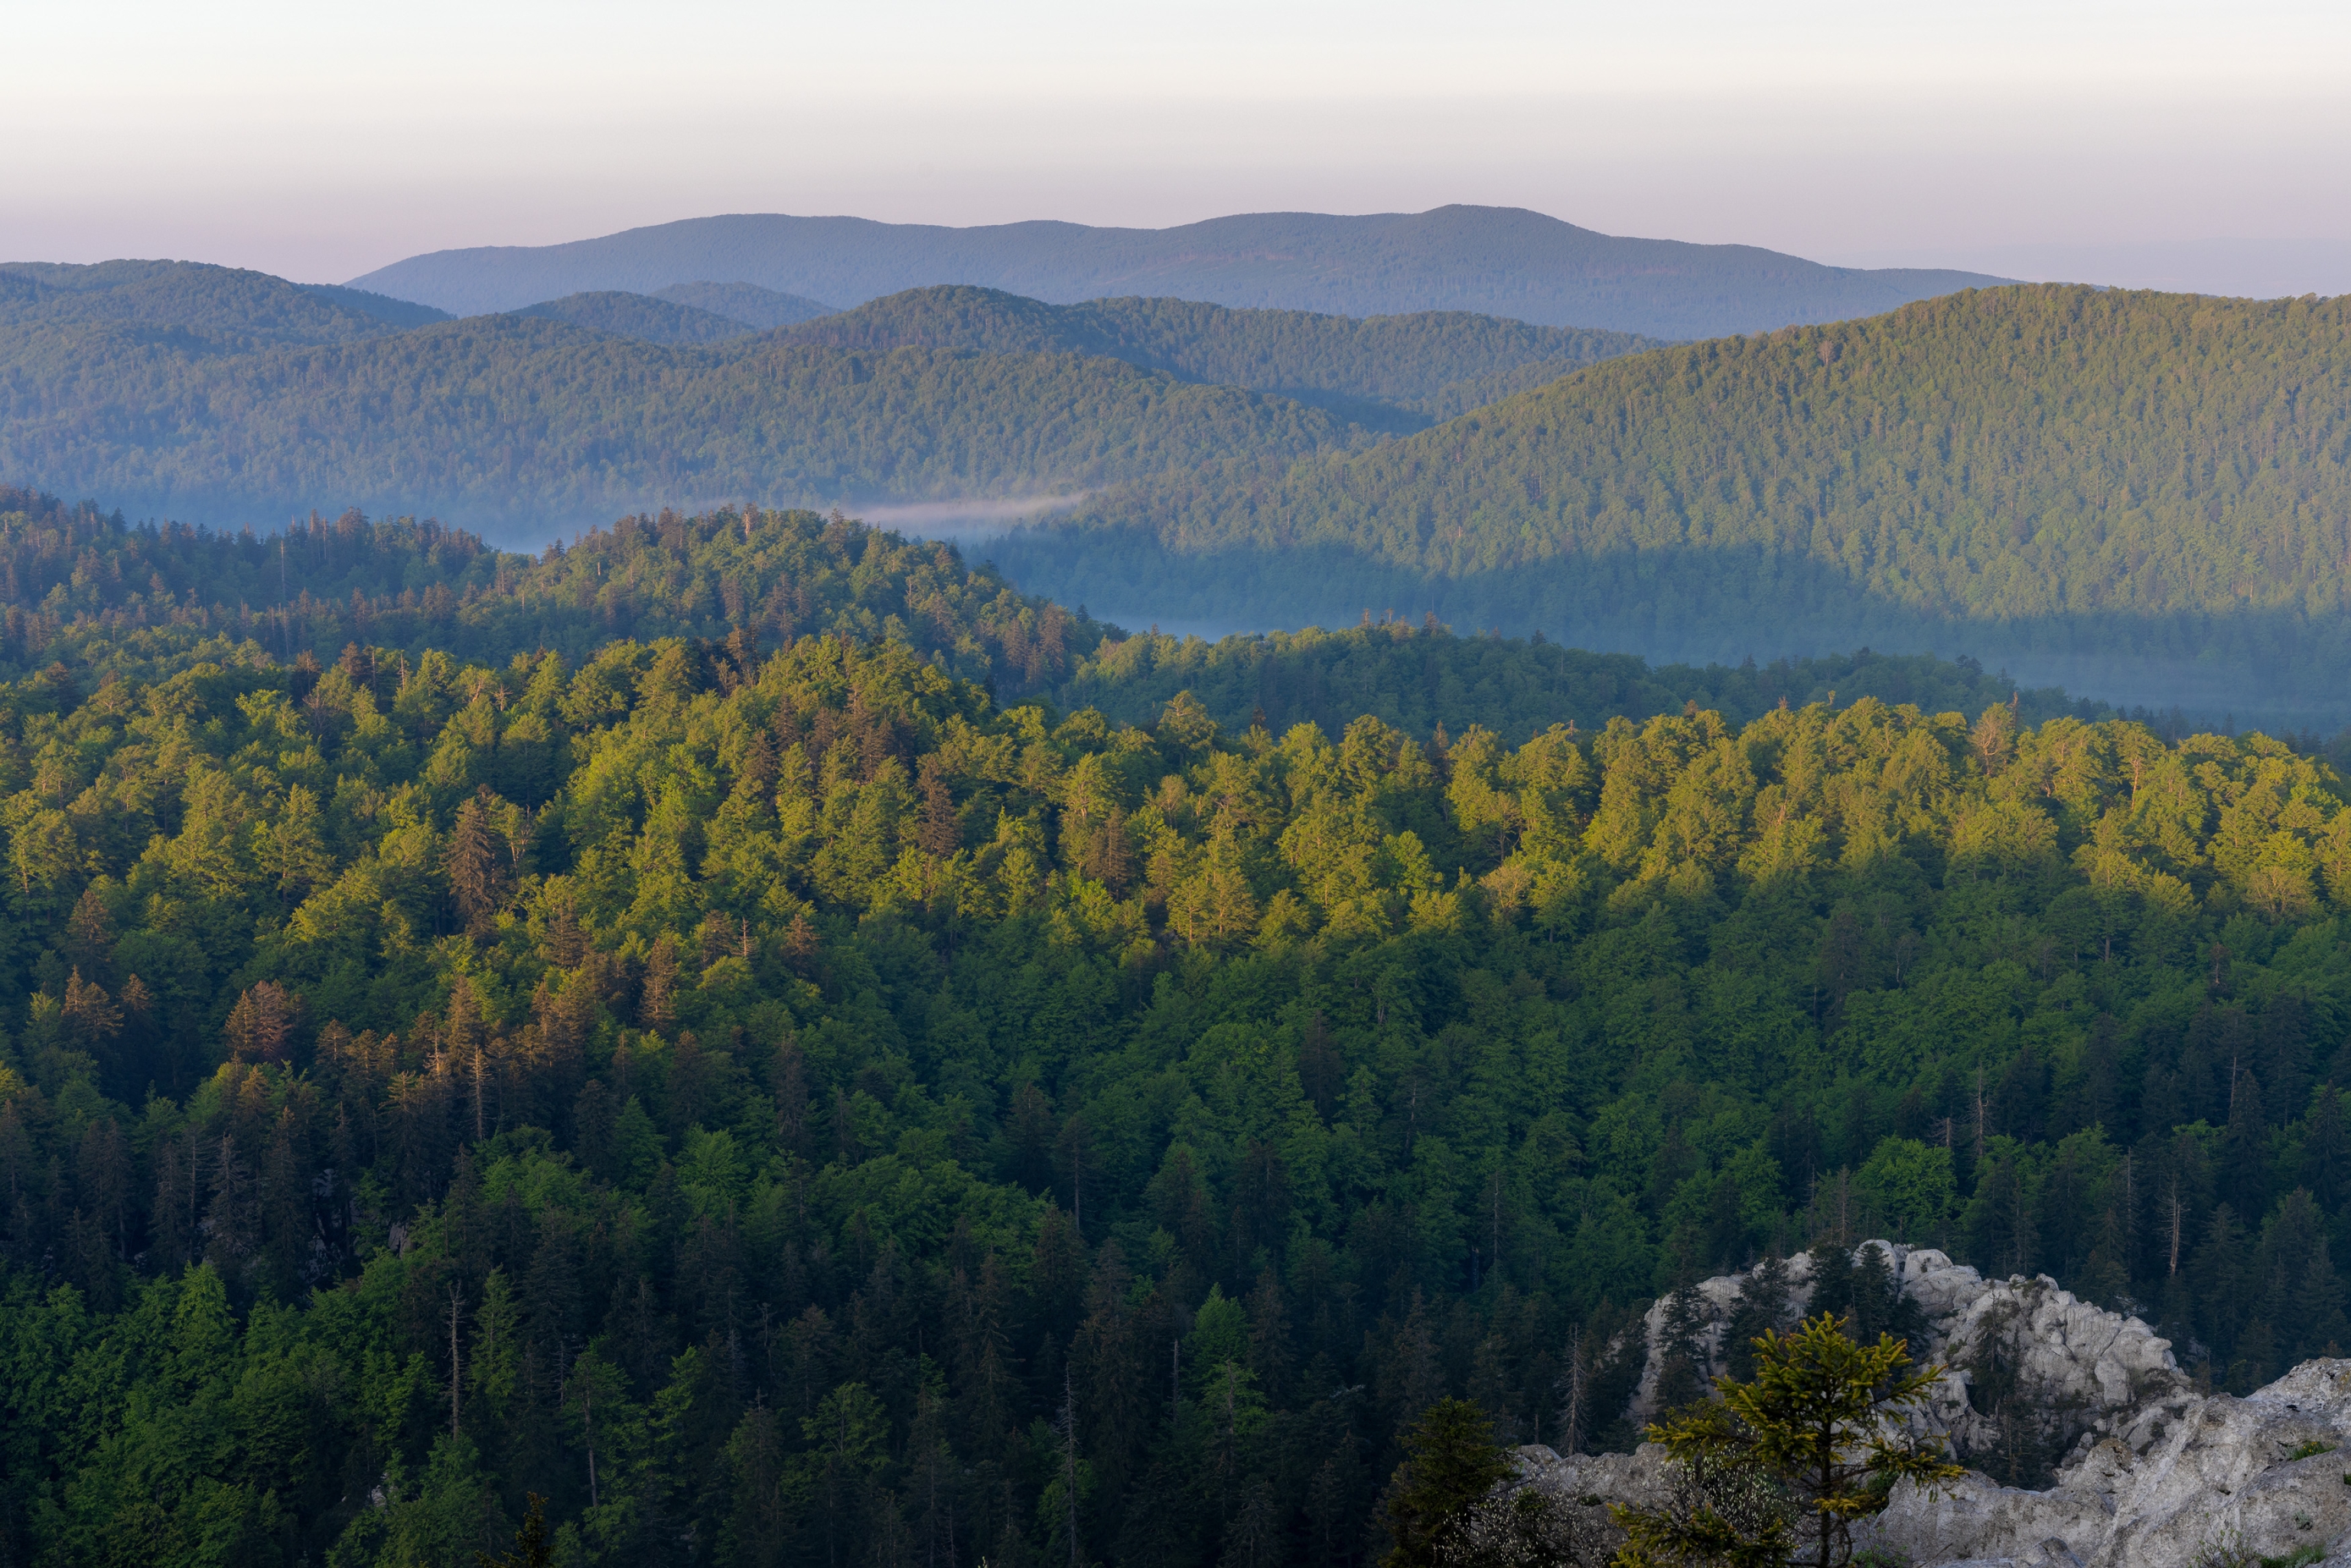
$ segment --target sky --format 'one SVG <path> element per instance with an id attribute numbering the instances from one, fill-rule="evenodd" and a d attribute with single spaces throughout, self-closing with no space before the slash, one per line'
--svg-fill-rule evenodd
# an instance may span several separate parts
<path id="1" fill-rule="evenodd" d="M 1844 0 L 1458 5 L 1264 1 L 1125 6 L 1058 0 L 815 5 L 769 3 L 315 5 L 83 0 L 20 9 L 11 20 L 11 86 L 0 98 L 0 260 L 171 256 L 252 267 L 305 281 L 340 281 L 415 252 L 468 245 L 549 243 L 721 211 L 831 214 L 957 225 L 1038 218 L 1154 227 L 1244 211 L 1410 212 L 1453 202 L 1526 206 L 1607 233 L 1764 246 L 1845 265 L 1947 265 L 2031 277 L 2272 294 L 2351 288 L 2351 5 L 2283 0 L 2220 5 L 2079 0 L 1908 7 Z"/>

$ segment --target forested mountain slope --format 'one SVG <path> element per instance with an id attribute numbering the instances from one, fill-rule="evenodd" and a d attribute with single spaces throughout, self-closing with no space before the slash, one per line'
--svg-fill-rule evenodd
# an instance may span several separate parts
<path id="1" fill-rule="evenodd" d="M 1193 485 L 1424 426 L 1457 406 L 1648 344 L 1622 334 L 1564 331 L 1458 314 L 1373 321 L 1130 299 L 1067 308 L 977 289 L 925 291 L 759 336 L 748 323 L 690 303 L 617 291 L 568 296 L 514 313 L 399 330 L 342 298 L 226 269 L 130 263 L 72 270 L 77 291 L 12 273 L 16 319 L 0 327 L 0 472 L 198 523 L 249 525 L 307 510 L 312 497 L 537 535 L 663 499 L 693 505 L 747 491 L 799 503 L 1048 495 L 1175 472 Z M 805 301 L 738 297 L 713 284 L 712 303 L 792 318 Z"/>
<path id="2" fill-rule="evenodd" d="M 902 292 L 790 329 L 793 341 L 874 350 L 910 345 L 1008 352 L 1064 352 L 1111 356 L 1204 382 L 1254 388 L 1325 406 L 1367 423 L 1408 413 L 1415 428 L 1551 380 L 1599 360 L 1661 346 L 1656 340 L 1625 333 L 1549 328 L 1457 311 L 1359 319 L 1289 310 L 1237 309 L 1173 298 L 1124 298 L 1060 306 L 977 287 L 942 287 Z"/>
<path id="3" fill-rule="evenodd" d="M 836 308 L 810 299 L 740 282 L 695 281 L 676 284 L 652 291 L 652 297 L 722 315 L 763 330 L 836 313 Z"/>
<path id="4" fill-rule="evenodd" d="M 1391 622 L 1353 628 L 1231 635 L 1217 641 L 1111 632 L 1049 692 L 1056 702 L 1142 721 L 1186 693 L 1229 729 L 1262 725 L 1278 734 L 1301 722 L 1333 729 L 1367 714 L 1424 741 L 1475 723 L 1515 743 L 1560 723 L 1596 729 L 1615 716 L 1639 720 L 1698 706 L 1742 724 L 1786 703 L 1849 704 L 1864 697 L 1934 711 L 1979 711 L 1990 703 L 2011 702 L 2027 724 L 2066 715 L 2090 720 L 2113 716 L 2103 702 L 2072 699 L 2061 688 L 2021 689 L 2004 673 L 1988 674 L 1976 662 L 1857 652 L 1756 665 L 1653 664 L 1633 654 L 1584 652 L 1542 641 L 1456 635 L 1441 625 Z M 2180 729 L 2181 719 L 2144 715 L 2168 729 Z M 2296 743 L 2314 751 L 2318 737 L 2304 735 Z"/>
<path id="5" fill-rule="evenodd" d="M 1144 723 L 1187 690 L 1228 729 L 1316 722 L 1334 729 L 1366 712 L 1426 742 L 1443 726 L 1481 725 L 1516 742 L 1558 723 L 1596 728 L 1615 716 L 1642 719 L 1696 703 L 1745 722 L 1783 701 L 1878 699 L 1968 712 L 2009 696 L 2024 720 L 2105 714 L 2055 689 L 2025 692 L 1972 664 L 1863 653 L 1759 667 L 1651 667 L 1640 659 L 1394 623 L 1203 642 L 1122 630 L 1013 589 L 991 566 L 970 567 L 956 549 L 801 511 L 631 517 L 537 557 L 501 553 L 469 534 L 409 519 L 308 518 L 277 538 L 141 526 L 33 492 L 0 488 L 0 675 L 26 676 L 57 662 L 85 685 L 110 677 L 160 680 L 251 640 L 287 659 L 331 660 L 350 641 L 420 655 L 430 649 L 495 664 L 530 650 L 584 659 L 614 637 L 722 639 L 739 630 L 772 644 L 811 633 L 906 643 L 929 661 L 1003 697 L 1033 696 Z"/>
<path id="6" fill-rule="evenodd" d="M 2146 1312 L 2213 1383 L 2241 1391 L 2350 1335 L 2336 1271 L 2351 1191 L 2339 1050 L 2351 1019 L 2351 814 L 2333 770 L 2260 737 L 2162 740 L 2136 725 L 1936 716 L 1875 702 L 1771 709 L 1742 730 L 1700 710 L 1508 745 L 1467 727 L 1439 749 L 1380 725 L 1233 734 L 1179 699 L 1145 727 L 995 703 L 899 643 L 809 638 L 770 657 L 739 636 L 470 662 L 356 644 L 320 666 L 238 647 L 157 680 L 47 670 L 0 685 L 0 1539 L 10 1561 L 397 1564 L 501 1551 L 538 1493 L 562 1562 L 757 1563 L 1294 1561 L 1359 1566 L 1402 1425 L 1447 1393 L 1478 1401 L 1509 1440 L 1556 1439 L 1570 1370 L 1600 1436 L 1645 1367 L 1629 1314 L 1659 1291 L 1761 1254 L 1886 1230 Z M 1865 1270 L 1813 1304 L 1884 1305 Z M 2003 1451 L 2003 1479 L 2037 1480 L 2053 1455 Z"/>
<path id="7" fill-rule="evenodd" d="M 1245 390 L 1205 386 L 1103 357 L 911 349 L 875 353 L 747 339 L 704 346 L 644 343 L 560 321 L 502 315 L 313 346 L 261 348 L 110 323 L 0 329 L 0 471 L 52 490 L 106 495 L 137 512 L 233 526 L 304 514 L 321 496 L 373 511 L 408 512 L 536 539 L 628 509 L 751 495 L 791 503 L 1040 495 L 1179 469 L 1204 483 L 1233 465 L 1279 465 L 1372 438 L 1325 412 Z"/>
<path id="8" fill-rule="evenodd" d="M 1131 615 L 1132 583 L 1151 582 L 1153 613 L 1288 623 L 1343 619 L 1366 604 L 1664 655 L 1732 658 L 1850 644 L 1968 651 L 2109 696 L 2248 711 L 2323 707 L 2340 713 L 2351 562 L 2351 303 L 2342 300 L 2241 301 L 2037 286 L 1966 293 L 1865 319 L 1613 360 L 1428 432 L 1353 455 L 1304 461 L 1279 481 L 1106 495 L 1065 526 L 999 547 L 996 557 L 1032 589 Z"/>
<path id="9" fill-rule="evenodd" d="M 89 265 L 0 262 L 0 328 L 25 328 L 84 323 L 177 329 L 214 349 L 249 349 L 266 345 L 329 343 L 386 333 L 448 319 L 445 313 L 431 308 L 340 286 L 298 286 L 266 274 L 194 263 L 125 260 Z"/>
<path id="10" fill-rule="evenodd" d="M 557 529 L 658 504 L 702 505 L 747 492 L 794 504 L 1040 497 L 1176 472 L 1191 484 L 1374 440 L 1646 340 L 1457 315 L 1372 321 L 1132 299 L 1066 310 L 983 290 L 931 291 L 808 322 L 817 306 L 745 285 L 689 285 L 677 300 L 610 290 L 543 301 L 511 314 L 414 326 L 386 318 L 423 310 L 345 289 L 305 289 L 263 275 L 170 263 L 110 263 L 101 267 L 0 269 L 0 474 L 194 523 L 272 526 L 318 499 L 544 538 Z M 760 337 L 748 318 L 803 322 Z"/>
<path id="11" fill-rule="evenodd" d="M 546 247 L 474 247 L 414 256 L 351 281 L 357 286 L 465 313 L 500 310 L 572 292 L 611 288 L 650 293 L 690 278 L 741 278 L 770 288 L 852 305 L 904 290 L 944 284 L 979 285 L 1058 303 L 1136 294 L 1358 317 L 1430 311 L 1469 311 L 1547 325 L 1692 339 L 1871 314 L 1904 302 L 1999 280 L 1959 271 L 1841 269 L 1754 247 L 1608 236 L 1523 209 L 1451 205 L 1415 214 L 1246 214 L 1161 230 L 1099 228 L 1049 221 L 964 228 L 883 224 L 858 218 L 738 214 L 694 219 Z"/>
<path id="12" fill-rule="evenodd" d="M 661 344 L 698 344 L 751 336 L 757 329 L 746 322 L 698 307 L 643 295 L 617 291 L 603 291 L 572 295 L 523 308 L 513 314 L 569 322 L 601 331 Z"/>

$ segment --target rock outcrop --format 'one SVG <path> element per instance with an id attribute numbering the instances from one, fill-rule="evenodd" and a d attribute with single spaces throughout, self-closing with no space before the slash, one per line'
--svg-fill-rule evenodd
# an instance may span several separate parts
<path id="1" fill-rule="evenodd" d="M 2018 1568 L 2226 1568 L 2351 1544 L 2351 1360 L 2310 1361 L 2246 1398 L 2176 1391 L 2103 1416 L 2061 1469 L 2056 1486 L 2042 1492 L 2001 1488 L 1976 1472 L 1931 1496 L 1906 1484 L 1860 1536 L 1921 1564 L 2011 1564 Z"/>
<path id="2" fill-rule="evenodd" d="M 2063 1448 L 2047 1490 L 2003 1486 L 1978 1469 L 1931 1493 L 1905 1482 L 1880 1515 L 1856 1530 L 1856 1544 L 1883 1548 L 1923 1568 L 2253 1568 L 2263 1559 L 2325 1560 L 2329 1568 L 2351 1568 L 2351 1360 L 2313 1360 L 2244 1398 L 2199 1392 L 2179 1371 L 2168 1343 L 2141 1322 L 2079 1300 L 2047 1278 L 1989 1280 L 1937 1251 L 1878 1242 L 1905 1298 L 1917 1308 L 1925 1327 L 1913 1354 L 1951 1368 L 1911 1425 L 1947 1439 L 1961 1462 L 2000 1455 L 2017 1437 L 2015 1409 L 2029 1412 L 2032 1439 Z M 1519 1450 L 1521 1475 L 1553 1494 L 1646 1504 L 1665 1497 L 1669 1480 L 1661 1450 L 1646 1445 L 1634 1454 L 1561 1457 L 1541 1447 Z M 1719 1367 L 1723 1326 L 1741 1301 L 1748 1276 L 1730 1276 L 1696 1286 L 1700 1325 L 1691 1333 L 1687 1297 L 1680 1333 Z M 1667 1302 L 1649 1313 L 1650 1366 L 1634 1403 L 1636 1419 L 1649 1416 L 1669 1333 Z M 1789 1262 L 1789 1315 L 1809 1304 L 1815 1270 L 1808 1257 Z M 1998 1382 L 2006 1416 L 1985 1409 L 1984 1389 Z"/>
<path id="3" fill-rule="evenodd" d="M 2015 1433 L 2002 1429 L 2001 1415 L 1978 1396 L 1980 1385 L 1996 1376 L 2013 1405 L 2032 1414 L 2032 1438 L 2061 1452 L 2100 1418 L 2187 1387 L 2167 1341 L 2138 1319 L 2105 1311 L 2064 1291 L 2048 1277 L 1987 1279 L 1938 1250 L 1872 1240 L 1855 1251 L 1882 1253 L 1903 1296 L 1917 1305 L 1924 1319 L 1923 1342 L 1911 1345 L 1914 1360 L 1940 1363 L 1950 1368 L 1911 1425 L 1922 1433 L 1943 1437 L 1959 1458 L 1991 1453 Z M 1753 1276 L 1745 1274 L 1713 1278 L 1693 1287 L 1710 1320 L 1698 1337 L 1709 1363 L 1708 1375 L 1723 1369 L 1729 1320 Z M 1668 1301 L 1660 1300 L 1645 1318 L 1649 1344 L 1647 1364 L 1629 1411 L 1636 1424 L 1654 1418 L 1668 1332 Z M 1802 1253 L 1785 1264 L 1790 1290 L 1782 1315 L 1791 1320 L 1811 1304 L 1816 1263 Z"/>

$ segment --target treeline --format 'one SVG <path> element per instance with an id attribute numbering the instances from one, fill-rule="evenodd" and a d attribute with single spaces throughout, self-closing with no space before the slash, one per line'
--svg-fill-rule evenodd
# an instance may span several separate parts
<path id="1" fill-rule="evenodd" d="M 2339 455 L 2351 402 L 2345 300 L 2241 301 L 2049 286 L 1972 290 L 1865 319 L 1690 345 L 1614 360 L 1446 425 L 1340 460 L 1305 460 L 1280 480 L 1147 487 L 1097 497 L 1084 514 L 998 550 L 1007 569 L 1037 590 L 1126 613 L 1133 582 L 1148 580 L 1166 618 L 1218 614 L 1293 624 L 1351 615 L 1364 603 L 1668 656 L 1730 660 L 1865 643 L 1899 650 L 1958 646 L 2022 669 L 2102 662 L 2118 701 L 2185 700 L 2192 706 L 2342 715 L 2343 612 L 2351 591 L 2351 493 Z"/>
<path id="2" fill-rule="evenodd" d="M 1761 1256 L 1891 1231 L 2002 1271 L 2037 1270 L 2160 1322 L 2190 1368 L 2240 1389 L 2344 1342 L 2345 1075 L 2351 817 L 2334 770 L 2262 737 L 2164 738 L 2133 723 L 1933 715 L 1875 701 L 1771 707 L 1740 729 L 1703 710 L 1504 742 L 1473 724 L 1432 745 L 1377 721 L 1233 732 L 1181 695 L 1146 727 L 995 701 L 900 642 L 806 637 L 771 656 L 735 632 L 474 662 L 356 643 L 329 661 L 237 656 L 88 685 L 58 667 L 0 685 L 6 1041 L 0 1051 L 0 1538 L 16 1562 L 453 1562 L 504 1543 L 540 1494 L 563 1562 L 1362 1562 L 1402 1427 L 1442 1396 L 1476 1400 L 1510 1440 L 1564 1440 L 1563 1388 L 1581 1388 L 1588 1441 L 1632 1440 L 1617 1412 L 1642 1368 L 1630 1315 L 1661 1291 Z"/>
<path id="3" fill-rule="evenodd" d="M 330 659 L 352 641 L 420 655 L 428 649 L 497 664 L 520 652 L 555 651 L 580 661 L 617 637 L 726 636 L 736 628 L 775 643 L 814 632 L 909 644 L 946 670 L 1009 693 L 1053 685 L 1113 628 L 1016 591 L 989 567 L 969 568 L 953 547 L 876 531 L 842 517 L 742 507 L 696 515 L 632 516 L 535 556 L 507 553 L 431 520 L 309 517 L 270 538 L 144 524 L 31 491 L 0 486 L 0 670 L 27 673 L 61 662 L 90 685 L 111 674 L 156 679 L 254 642 L 283 662 Z"/>
<path id="4" fill-rule="evenodd" d="M 275 345 L 330 343 L 390 333 L 449 319 L 438 309 L 348 287 L 298 285 L 265 273 L 195 263 L 120 259 L 94 265 L 18 263 L 0 264 L 0 328 L 148 327 L 177 330 L 182 352 L 247 350 Z"/>
<path id="5" fill-rule="evenodd" d="M 743 627 L 772 645 L 812 632 L 905 643 L 948 671 L 1006 696 L 1040 695 L 1064 708 L 1093 706 L 1113 719 L 1148 724 L 1180 692 L 1189 692 L 1228 729 L 1313 722 L 1333 732 L 1366 713 L 1426 742 L 1442 727 L 1481 726 L 1515 741 L 1561 722 L 1595 729 L 1614 716 L 1642 719 L 1697 704 L 1742 723 L 1782 703 L 1879 701 L 1966 712 L 2011 698 L 2022 721 L 2107 714 L 2054 689 L 2026 690 L 1970 661 L 1858 653 L 1758 666 L 1651 666 L 1635 656 L 1564 649 L 1541 641 L 1456 636 L 1448 627 L 1383 618 L 1354 628 L 1204 639 L 1128 633 L 1076 611 L 1018 592 L 990 566 L 970 567 L 953 546 L 904 539 L 843 518 L 743 507 L 626 518 L 537 557 L 499 552 L 470 534 L 410 519 L 308 518 L 275 538 L 141 525 L 34 492 L 0 488 L 0 673 L 29 674 L 60 660 L 90 683 L 110 673 L 154 679 L 253 640 L 281 660 L 332 660 L 348 642 L 496 662 L 524 647 L 584 659 L 613 638 L 724 637 Z"/>
<path id="6" fill-rule="evenodd" d="M 1735 666 L 1652 665 L 1635 655 L 1562 648 L 1541 637 L 1458 636 L 1428 615 L 1420 625 L 1364 611 L 1358 627 L 1202 638 L 1111 632 L 1052 694 L 1066 706 L 1092 706 L 1112 716 L 1144 717 L 1187 692 L 1229 729 L 1262 724 L 1277 734 L 1306 722 L 1334 732 L 1364 714 L 1421 738 L 1477 725 L 1516 743 L 1559 723 L 1595 729 L 1615 716 L 1639 720 L 1696 706 L 1743 724 L 1777 706 L 1847 703 L 1865 697 L 1935 711 L 1975 711 L 2004 700 L 2028 726 L 2059 715 L 2091 720 L 2115 716 L 2105 704 L 2072 699 L 2058 688 L 2022 690 L 2002 673 L 1989 674 L 1974 660 L 1855 653 Z M 2184 721 L 2142 715 L 2159 727 L 2185 734 Z M 2303 736 L 2300 749 L 2315 750 L 2316 737 Z"/>

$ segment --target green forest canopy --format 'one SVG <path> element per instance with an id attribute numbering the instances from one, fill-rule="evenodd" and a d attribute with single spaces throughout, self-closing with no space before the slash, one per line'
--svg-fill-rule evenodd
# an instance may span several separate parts
<path id="1" fill-rule="evenodd" d="M 299 516 L 313 497 L 536 530 L 644 507 L 643 497 L 1090 497 L 1073 515 L 993 547 L 1016 580 L 1114 620 L 1244 625 L 1348 624 L 1367 606 L 1583 645 L 1729 664 L 1855 647 L 1959 654 L 2112 701 L 2333 728 L 2351 716 L 2333 672 L 2345 659 L 2346 374 L 2341 301 L 2243 302 L 2040 286 L 1968 292 L 1865 320 L 1632 353 L 1642 340 L 1448 314 L 1364 319 L 1132 298 L 1054 307 L 982 288 L 925 288 L 821 319 L 706 343 L 658 344 L 572 323 L 505 316 L 395 330 L 350 291 L 302 290 L 256 274 L 131 263 L 7 272 L 22 309 L 0 335 L 0 466 L 183 518 Z M 685 304 L 607 294 L 546 307 L 656 336 L 733 329 Z M 1565 369 L 1573 372 L 1413 435 L 1392 434 Z"/>
<path id="2" fill-rule="evenodd" d="M 347 642 L 497 661 L 517 647 L 551 650 L 580 661 L 617 637 L 724 637 L 740 627 L 773 644 L 811 632 L 908 643 L 930 661 L 1004 697 L 1033 696 L 1144 723 L 1187 690 L 1227 728 L 1315 721 L 1334 731 L 1366 712 L 1427 741 L 1440 724 L 1479 724 L 1515 741 L 1560 722 L 1594 728 L 1614 716 L 1642 718 L 1698 704 L 1744 722 L 1779 703 L 1860 698 L 1970 710 L 2011 696 L 2023 721 L 2106 714 L 2054 688 L 2025 691 L 1969 662 L 1859 653 L 1761 666 L 1652 667 L 1641 659 L 1394 622 L 1207 641 L 1124 630 L 1013 589 L 991 566 L 970 567 L 952 546 L 875 531 L 846 518 L 753 509 L 627 517 L 537 557 L 507 553 L 430 521 L 309 518 L 276 539 L 141 525 L 33 492 L 0 490 L 0 672 L 32 674 L 60 659 L 89 682 L 112 674 L 155 680 L 213 655 L 218 638 L 258 640 L 282 658 L 333 659 Z"/>
<path id="3" fill-rule="evenodd" d="M 0 268 L 0 472 L 193 522 L 272 527 L 316 497 L 536 534 L 653 502 L 748 493 L 793 501 L 1038 497 L 1179 472 L 1193 483 L 1372 443 L 1612 355 L 1652 345 L 1625 334 L 1562 330 L 1458 313 L 1369 320 L 1136 299 L 1060 308 L 981 289 L 926 289 L 813 322 L 814 304 L 741 285 L 691 285 L 668 295 L 588 292 L 462 322 L 350 289 L 310 289 L 231 268 L 142 262 Z"/>
<path id="4" fill-rule="evenodd" d="M 268 274 L 203 264 L 165 261 L 123 260 L 90 265 L 0 263 L 0 327 L 14 329 L 104 324 L 177 329 L 204 349 L 233 351 L 275 345 L 337 342 L 395 331 L 450 319 L 438 309 L 347 287 L 296 285 Z"/>
<path id="5" fill-rule="evenodd" d="M 1293 310 L 1237 309 L 1185 299 L 1122 298 L 1057 306 L 981 287 L 940 287 L 904 291 L 790 329 L 792 340 L 873 350 L 907 346 L 968 349 L 991 353 L 1073 353 L 1113 357 L 1193 381 L 1275 392 L 1328 408 L 1375 428 L 1417 429 L 1607 358 L 1661 347 L 1661 341 L 1627 333 L 1548 327 L 1458 310 L 1360 319 Z"/>
<path id="6" fill-rule="evenodd" d="M 702 344 L 718 342 L 752 335 L 757 329 L 740 320 L 700 307 L 643 295 L 615 291 L 600 291 L 574 295 L 523 308 L 516 315 L 569 322 L 602 332 L 662 344 Z"/>
<path id="7" fill-rule="evenodd" d="M 996 559 L 1033 589 L 1124 615 L 1144 581 L 1159 616 L 1288 623 L 1349 618 L 1364 603 L 1663 656 L 1726 659 L 1833 646 L 1959 648 L 2112 697 L 2339 715 L 2351 563 L 2351 305 L 2341 299 L 2252 302 L 2049 286 L 1969 291 L 1865 319 L 1616 358 L 1426 433 L 1346 455 L 1314 455 L 1277 478 L 1125 489 L 1095 497 L 1082 514 L 998 548 Z"/>
<path id="8" fill-rule="evenodd" d="M 539 1493 L 564 1562 L 1086 1561 L 1172 1566 L 1235 1555 L 1355 1565 L 1404 1427 L 1442 1396 L 1475 1400 L 1507 1440 L 1554 1440 L 1570 1345 L 1593 1347 L 1593 1410 L 1615 1410 L 1643 1368 L 1628 1315 L 1662 1290 L 1762 1255 L 1882 1230 L 2148 1314 L 2190 1367 L 2241 1390 L 2351 1336 L 2332 1261 L 2351 1211 L 2341 1051 L 2351 1019 L 2351 810 L 2335 768 L 2272 740 L 1862 702 L 1773 706 L 1741 726 L 1702 709 L 1504 739 L 1464 723 L 1442 744 L 1382 724 L 1238 729 L 1180 694 L 1142 725 L 989 694 L 904 636 L 808 635 L 763 655 L 747 613 L 722 637 L 623 638 L 578 658 L 496 636 L 496 579 L 387 629 L 447 626 L 474 653 L 356 640 L 329 659 L 272 654 L 267 620 L 138 627 L 89 610 L 76 654 L 0 681 L 0 1532 L 11 1561 L 442 1563 L 499 1548 Z M 496 573 L 507 559 L 376 525 L 368 571 Z M 178 533 L 137 547 L 193 585 L 266 563 L 260 545 Z M 769 516 L 770 548 L 824 557 L 852 535 Z M 851 590 L 887 570 L 949 572 L 865 535 Z M 88 514 L 9 517 L 11 560 Z M 2053 1455 L 1996 1456 L 2006 1479 L 2036 1479 Z"/>
<path id="9" fill-rule="evenodd" d="M 696 281 L 675 284 L 651 291 L 652 298 L 710 311 L 763 330 L 836 313 L 837 308 L 795 295 L 775 291 L 747 282 Z"/>
<path id="10" fill-rule="evenodd" d="M 1186 382 L 1108 358 L 909 349 L 870 354 L 745 337 L 705 346 L 653 344 L 562 321 L 502 315 L 343 342 L 220 353 L 145 328 L 106 324 L 0 331 L 0 471 L 37 477 L 46 487 L 116 496 L 135 509 L 193 521 L 277 521 L 330 494 L 366 507 L 444 516 L 537 537 L 658 497 L 774 494 L 789 498 L 1042 496 L 1182 466 L 1207 478 L 1231 464 L 1275 463 L 1371 439 L 1368 434 L 1285 398 Z"/>

